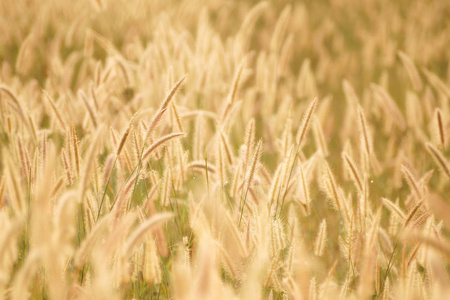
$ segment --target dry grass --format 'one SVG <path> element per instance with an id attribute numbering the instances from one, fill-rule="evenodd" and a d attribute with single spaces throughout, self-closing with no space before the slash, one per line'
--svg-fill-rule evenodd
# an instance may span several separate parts
<path id="1" fill-rule="evenodd" d="M 0 2 L 0 238 L 0 299 L 445 299 L 450 293 L 450 202 L 450 170 L 448 141 L 450 129 L 450 51 L 450 2 L 437 0 L 391 1 L 386 0 L 290 1 L 202 1 L 18 0 Z"/>

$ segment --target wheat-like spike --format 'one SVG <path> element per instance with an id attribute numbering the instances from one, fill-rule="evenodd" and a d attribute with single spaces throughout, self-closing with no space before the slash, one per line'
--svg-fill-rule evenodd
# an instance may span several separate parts
<path id="1" fill-rule="evenodd" d="M 47 133 L 48 132 L 44 131 L 42 137 L 42 139 L 40 145 L 40 157 L 41 169 L 40 169 L 42 172 L 45 168 L 47 160 L 48 142 Z"/>
<path id="2" fill-rule="evenodd" d="M 244 168 L 244 172 L 246 172 L 248 167 L 250 157 L 253 150 L 255 137 L 255 120 L 251 119 L 248 124 L 246 128 L 245 139 L 244 141 L 245 149 L 243 161 Z"/>
<path id="3" fill-rule="evenodd" d="M 134 164 L 138 164 L 139 162 L 142 146 L 138 137 L 138 135 L 140 132 L 139 130 L 135 130 L 134 132 L 133 130 L 133 135 L 132 148 L 133 152 Z"/>
<path id="4" fill-rule="evenodd" d="M 174 85 L 165 98 L 160 107 L 159 110 L 162 110 L 167 108 L 170 102 L 184 81 L 187 75 L 186 73 L 186 75 L 182 76 L 175 85 Z"/>
<path id="5" fill-rule="evenodd" d="M 405 214 L 403 212 L 398 206 L 388 199 L 386 198 L 381 198 L 383 205 L 384 205 L 392 212 L 396 213 L 401 219 L 405 220 L 406 218 Z"/>
<path id="6" fill-rule="evenodd" d="M 204 124 L 204 119 L 202 114 L 199 114 L 196 119 L 195 126 L 195 130 L 193 142 L 194 146 L 193 153 L 193 158 L 199 161 L 202 157 L 202 151 L 204 139 L 204 131 L 205 133 Z"/>
<path id="7" fill-rule="evenodd" d="M 409 223 L 413 218 L 416 213 L 417 213 L 418 209 L 422 206 L 423 202 L 423 200 L 420 200 L 415 206 L 408 214 L 406 217 L 404 224 L 405 229 Z"/>
<path id="8" fill-rule="evenodd" d="M 355 233 L 354 226 L 355 228 L 355 220 L 354 216 L 352 216 L 349 229 L 346 235 L 347 235 L 347 240 L 348 250 L 347 254 L 348 258 L 349 261 L 354 260 L 359 250 L 359 235 Z"/>
<path id="9" fill-rule="evenodd" d="M 386 278 L 386 281 L 385 281 L 382 293 L 381 300 L 387 300 L 391 299 L 390 290 L 390 279 L 388 278 Z"/>
<path id="10" fill-rule="evenodd" d="M 412 223 L 410 223 L 409 227 L 412 229 L 416 228 L 423 224 L 432 214 L 431 212 L 427 211 L 418 216 Z"/>
<path id="11" fill-rule="evenodd" d="M 176 120 L 177 130 L 180 132 L 184 132 L 183 126 L 177 109 L 175 104 L 172 101 L 170 104 L 171 111 L 174 116 L 175 122 Z"/>
<path id="12" fill-rule="evenodd" d="M 399 52 L 397 53 L 401 60 L 407 72 L 413 86 L 416 92 L 422 90 L 422 83 L 418 72 L 413 62 L 410 57 L 405 54 L 405 53 L 401 51 L 397 51 Z"/>
<path id="13" fill-rule="evenodd" d="M 360 195 L 364 195 L 364 185 L 363 181 L 355 164 L 351 158 L 347 153 L 343 152 L 342 157 L 344 160 L 348 169 L 349 173 L 351 176 L 360 194 Z"/>
<path id="14" fill-rule="evenodd" d="M 317 288 L 316 279 L 315 277 L 312 277 L 310 281 L 308 292 L 308 299 L 311 300 L 317 300 L 318 298 L 318 292 Z"/>
<path id="15" fill-rule="evenodd" d="M 83 171 L 83 176 L 80 181 L 81 183 L 80 188 L 81 198 L 83 198 L 82 196 L 84 195 L 88 182 L 91 178 L 91 173 L 96 161 L 97 148 L 100 143 L 101 135 L 103 133 L 103 129 L 104 127 L 102 123 L 98 128 L 95 133 L 92 137 L 92 142 L 89 147 L 87 151 L 86 158 Z"/>
<path id="16" fill-rule="evenodd" d="M 242 72 L 246 63 L 246 58 L 244 57 L 239 65 L 234 77 L 233 80 L 230 91 L 229 92 L 228 101 L 232 104 L 235 100 L 236 93 L 239 85 Z"/>
<path id="17" fill-rule="evenodd" d="M 278 76 L 282 76 L 287 73 L 289 65 L 290 59 L 292 58 L 292 54 L 294 49 L 293 44 L 294 46 L 294 34 L 290 33 L 287 37 L 281 48 L 279 56 L 279 63 Z"/>
<path id="18" fill-rule="evenodd" d="M 31 163 L 29 153 L 27 148 L 25 146 L 24 148 L 24 158 L 25 166 L 27 170 L 28 174 L 27 172 L 28 180 L 30 180 L 31 182 L 32 177 Z"/>
<path id="19" fill-rule="evenodd" d="M 62 117 L 60 112 L 56 106 L 52 98 L 48 92 L 44 90 L 43 93 L 43 94 L 48 101 L 49 101 L 50 105 L 52 108 L 58 121 L 64 130 L 67 128 L 67 125 L 63 117 Z"/>
<path id="20" fill-rule="evenodd" d="M 412 262 L 416 256 L 418 252 L 418 251 L 422 245 L 421 243 L 418 243 L 411 252 L 407 261 L 407 265 L 406 263 L 407 268 L 409 268 Z"/>
<path id="21" fill-rule="evenodd" d="M 94 180 L 94 186 L 96 194 L 100 191 L 100 187 L 101 188 L 98 180 L 99 172 L 99 167 L 97 162 L 94 162 L 94 176 L 93 174 Z"/>
<path id="22" fill-rule="evenodd" d="M 275 26 L 275 27 L 270 44 L 270 48 L 271 52 L 276 53 L 277 53 L 279 49 L 282 42 L 282 38 L 285 36 L 285 32 L 289 22 L 291 10 L 291 5 L 287 5 L 283 10 Z"/>
<path id="23" fill-rule="evenodd" d="M 165 136 L 161 138 L 148 147 L 147 150 L 145 150 L 142 156 L 143 161 L 144 160 L 147 159 L 152 152 L 159 147 L 172 139 L 177 138 L 184 137 L 186 133 L 178 132 L 177 133 L 173 133 Z"/>
<path id="24" fill-rule="evenodd" d="M 445 147 L 446 139 L 445 131 L 445 128 L 443 124 L 442 116 L 441 112 L 439 108 L 437 108 L 435 113 L 436 117 L 437 129 L 439 135 L 439 139 L 441 144 L 442 149 L 446 148 Z"/>
<path id="25" fill-rule="evenodd" d="M 293 238 L 288 250 L 287 265 L 287 272 L 289 275 L 287 276 L 292 276 L 294 271 L 294 267 L 296 250 L 296 243 L 297 245 L 295 238 Z"/>
<path id="26" fill-rule="evenodd" d="M 284 167 L 281 176 L 279 196 L 285 197 L 287 193 L 289 187 L 289 183 L 294 164 L 294 161 L 296 156 L 294 144 L 290 148 L 288 155 L 285 159 L 284 162 Z"/>
<path id="27" fill-rule="evenodd" d="M 122 164 L 124 163 L 128 171 L 129 172 L 131 173 L 133 169 L 131 157 L 130 158 L 129 152 L 127 148 L 123 148 L 123 154 Z M 119 157 L 121 157 L 120 155 Z"/>
<path id="28" fill-rule="evenodd" d="M 89 115 L 94 126 L 95 127 L 99 126 L 98 125 L 97 118 L 85 93 L 81 90 L 78 93 L 79 97 L 83 100 L 83 104 L 84 103 Z"/>
<path id="29" fill-rule="evenodd" d="M 83 203 L 83 211 L 85 219 L 85 224 L 87 228 L 87 233 L 91 232 L 92 229 L 95 225 L 95 216 L 97 216 L 97 211 L 99 210 L 95 208 L 93 204 L 95 200 L 94 200 L 92 195 L 93 194 L 89 193 L 88 194 L 85 198 L 86 199 Z"/>
<path id="30" fill-rule="evenodd" d="M 361 139 L 363 143 L 367 158 L 370 158 L 372 151 L 371 136 L 370 136 L 367 128 L 366 121 L 363 110 L 359 104 L 358 107 L 358 112 L 359 120 L 361 135 Z"/>
<path id="31" fill-rule="evenodd" d="M 26 74 L 30 72 L 31 65 L 33 60 L 35 56 L 35 51 L 33 51 L 36 46 L 36 36 L 35 32 L 30 32 L 30 33 L 25 39 L 20 46 L 20 48 L 18 52 L 16 63 L 16 69 L 19 74 L 24 75 L 28 75 Z"/>
<path id="32" fill-rule="evenodd" d="M 23 173 L 27 179 L 28 180 L 32 179 L 31 178 L 31 168 L 30 161 L 27 149 L 24 147 L 20 138 L 18 138 L 17 143 L 18 143 L 19 153 Z"/>
<path id="33" fill-rule="evenodd" d="M 285 237 L 283 225 L 281 224 L 280 219 L 276 219 L 272 221 L 272 225 L 270 229 L 271 231 L 271 256 L 273 257 L 278 255 L 281 250 L 285 248 L 286 244 L 285 241 Z"/>
<path id="34" fill-rule="evenodd" d="M 450 168 L 447 163 L 445 159 L 441 153 L 431 144 L 430 143 L 426 143 L 426 146 L 429 152 L 438 164 L 442 169 L 447 176 L 450 177 Z"/>
<path id="35" fill-rule="evenodd" d="M 31 182 L 36 182 L 36 181 L 38 177 L 38 151 L 35 151 L 33 158 L 33 165 L 31 171 Z"/>
<path id="36" fill-rule="evenodd" d="M 152 118 L 148 127 L 146 131 L 146 135 L 145 136 L 144 141 L 146 141 L 150 138 L 151 138 L 153 132 L 160 122 L 163 116 L 167 109 L 168 108 L 165 108 L 158 110 Z"/>
<path id="37" fill-rule="evenodd" d="M 421 190 L 419 181 L 414 175 L 408 167 L 407 165 L 403 164 L 401 166 L 401 170 L 408 184 L 415 194 L 416 194 L 417 198 L 417 199 L 421 199 L 423 197 L 422 188 Z"/>
<path id="38" fill-rule="evenodd" d="M 116 156 L 119 156 L 124 146 L 129 134 L 133 127 L 134 126 L 130 124 L 123 134 L 118 147 L 116 152 Z"/>
<path id="39" fill-rule="evenodd" d="M 72 143 L 72 129 L 70 125 L 65 132 L 64 139 L 64 144 L 66 151 L 67 157 L 69 164 L 72 168 L 72 171 L 74 171 L 74 159 Z"/>
<path id="40" fill-rule="evenodd" d="M 296 142 L 299 147 L 301 147 L 307 133 L 308 133 L 309 127 L 312 117 L 317 105 L 317 98 L 314 98 L 310 104 L 306 112 L 303 117 L 302 122 L 298 130 L 296 137 Z"/>
<path id="41" fill-rule="evenodd" d="M 246 15 L 244 20 L 241 25 L 238 34 L 237 32 L 236 40 L 239 41 L 239 45 L 243 44 L 242 45 L 242 49 L 247 49 L 247 46 L 250 40 L 250 36 L 254 27 L 256 22 L 260 16 L 269 5 L 267 1 L 262 1 L 252 7 L 250 11 Z"/>
<path id="42" fill-rule="evenodd" d="M 260 140 L 257 145 L 254 152 L 253 158 L 252 158 L 250 167 L 248 170 L 245 181 L 245 186 L 246 186 L 245 190 L 249 189 L 252 182 L 255 174 L 257 170 L 258 163 L 262 154 L 262 140 Z"/>
<path id="43" fill-rule="evenodd" d="M 71 136 L 71 147 L 72 151 L 71 152 L 73 156 L 72 161 L 74 162 L 77 178 L 81 177 L 80 176 L 80 157 L 78 145 L 78 138 L 76 132 L 76 130 L 74 126 L 73 127 L 72 125 L 70 134 Z"/>
<path id="44" fill-rule="evenodd" d="M 72 185 L 73 181 L 72 168 L 70 165 L 68 158 L 67 160 L 67 155 L 65 150 L 63 149 L 61 152 L 61 158 L 63 162 L 64 170 L 66 173 L 67 183 L 70 185 Z"/>
<path id="45" fill-rule="evenodd" d="M 7 121 L 8 135 L 11 136 L 12 136 L 12 125 L 11 116 L 7 116 L 6 123 Z"/>
<path id="46" fill-rule="evenodd" d="M 325 179 L 324 177 L 327 190 L 327 192 L 329 196 L 333 201 L 335 207 L 339 212 L 342 208 L 341 202 L 342 203 L 338 190 L 338 186 L 335 180 L 335 178 L 332 171 L 328 164 L 328 163 L 325 162 L 326 172 Z"/>
<path id="47" fill-rule="evenodd" d="M 325 219 L 323 219 L 319 226 L 318 234 L 315 243 L 314 250 L 314 254 L 319 257 L 323 255 L 324 250 L 327 238 L 327 223 Z"/>
<path id="48" fill-rule="evenodd" d="M 221 186 L 224 187 L 226 182 L 226 170 L 225 165 L 223 144 L 221 139 L 219 139 L 217 144 L 218 148 L 217 151 L 218 151 L 218 155 L 217 159 L 219 168 L 219 175 Z"/>

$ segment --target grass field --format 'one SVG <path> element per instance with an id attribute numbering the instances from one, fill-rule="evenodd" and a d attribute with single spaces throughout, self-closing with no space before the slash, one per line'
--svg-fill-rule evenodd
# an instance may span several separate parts
<path id="1" fill-rule="evenodd" d="M 144 0 L 0 0 L 0 299 L 440 299 L 450 299 L 450 73 L 450 0 L 306 0 L 302 1 Z"/>

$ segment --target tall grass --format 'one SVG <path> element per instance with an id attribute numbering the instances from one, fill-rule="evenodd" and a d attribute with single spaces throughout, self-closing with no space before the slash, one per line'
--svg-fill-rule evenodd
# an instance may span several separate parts
<path id="1" fill-rule="evenodd" d="M 448 25 L 450 2 L 437 0 L 393 1 L 384 0 L 296 1 L 202 1 L 18 0 L 0 2 L 0 272 L 0 299 L 406 299 L 445 299 L 450 293 L 450 202 L 450 150 L 448 145 L 450 126 L 450 29 Z"/>

